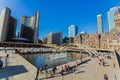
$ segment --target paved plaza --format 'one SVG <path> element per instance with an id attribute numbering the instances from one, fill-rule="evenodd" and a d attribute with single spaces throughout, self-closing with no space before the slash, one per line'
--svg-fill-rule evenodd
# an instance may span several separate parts
<path id="1" fill-rule="evenodd" d="M 78 66 L 77 67 L 75 72 L 72 72 L 64 73 L 63 78 L 63 80 L 103 80 L 104 74 L 107 74 L 109 79 L 110 80 L 117 80 L 116 77 L 116 71 L 118 71 L 118 67 L 117 60 L 115 54 L 112 54 L 112 59 L 103 58 L 105 59 L 105 67 L 101 64 L 100 66 L 99 61 L 97 57 L 91 58 L 91 60 L 87 61 L 84 63 Z M 0 69 L 0 80 L 35 80 L 37 69 L 31 64 L 22 57 L 21 56 L 17 54 L 13 54 L 12 52 L 8 52 L 6 53 L 3 51 L 1 51 L 0 54 L 0 58 L 3 62 L 4 64 L 2 69 Z M 62 78 L 60 74 L 56 74 L 51 76 L 47 76 L 47 78 L 45 74 L 41 74 L 41 72 L 38 77 L 38 80 L 62 80 Z M 67 64 L 71 65 L 69 66 L 75 65 L 76 61 L 73 62 Z M 112 63 L 114 61 L 116 62 L 116 66 L 115 69 Z M 9 54 L 9 56 L 7 59 L 7 54 Z M 60 65 L 58 68 L 57 66 L 57 69 L 61 67 Z"/>
<path id="2" fill-rule="evenodd" d="M 65 74 L 63 77 L 63 80 L 105 80 L 103 78 L 105 73 L 106 75 L 107 73 L 109 80 L 116 80 L 115 75 L 115 71 L 116 73 L 117 68 L 114 68 L 112 64 L 112 61 L 115 60 L 115 57 L 111 57 L 113 58 L 109 60 L 107 59 L 105 60 L 106 64 L 105 68 L 103 65 L 99 65 L 99 61 L 98 58 L 93 58 L 89 61 L 77 67 L 77 71 L 76 71 L 72 73 Z M 51 78 L 43 78 L 39 80 L 62 80 L 62 77 L 60 75 L 56 77 L 56 74 L 55 77 Z"/>

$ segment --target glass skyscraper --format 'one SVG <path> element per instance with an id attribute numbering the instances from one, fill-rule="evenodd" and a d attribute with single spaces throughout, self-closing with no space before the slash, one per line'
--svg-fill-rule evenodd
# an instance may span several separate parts
<path id="1" fill-rule="evenodd" d="M 69 37 L 70 39 L 70 37 L 74 38 L 77 34 L 78 33 L 78 29 L 77 26 L 73 25 L 70 25 L 69 28 L 68 32 L 69 31 L 68 35 L 69 34 L 68 38 Z"/>
<path id="2" fill-rule="evenodd" d="M 109 32 L 113 29 L 115 28 L 114 20 L 114 16 L 115 12 L 120 12 L 120 6 L 117 6 L 112 8 L 108 11 L 107 16 L 108 14 L 108 22 Z"/>
<path id="3" fill-rule="evenodd" d="M 20 36 L 21 38 L 25 38 L 29 40 L 30 42 L 37 43 L 38 37 L 38 29 L 39 17 L 39 13 L 37 10 L 36 14 L 37 15 L 32 17 L 24 16 L 22 18 L 21 31 Z"/>
<path id="4" fill-rule="evenodd" d="M 102 19 L 102 15 L 100 14 L 98 15 L 97 16 L 97 22 L 98 30 L 98 34 L 102 34 L 103 32 L 103 26 Z"/>

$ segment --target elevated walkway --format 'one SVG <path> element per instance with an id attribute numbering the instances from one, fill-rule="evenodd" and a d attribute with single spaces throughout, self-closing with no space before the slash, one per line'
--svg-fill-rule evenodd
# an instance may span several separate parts
<path id="1" fill-rule="evenodd" d="M 0 69 L 0 80 L 34 80 L 35 78 L 37 69 L 31 64 L 22 57 L 20 55 L 16 54 L 14 54 L 10 51 L 6 53 L 3 51 L 1 51 L 0 54 L 0 59 L 3 61 L 4 65 L 3 63 L 3 67 L 4 68 Z M 9 54 L 9 56 L 7 59 L 6 55 Z"/>

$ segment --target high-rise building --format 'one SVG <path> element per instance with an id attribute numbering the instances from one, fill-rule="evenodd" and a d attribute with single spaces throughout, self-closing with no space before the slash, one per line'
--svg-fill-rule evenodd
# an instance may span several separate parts
<path id="1" fill-rule="evenodd" d="M 108 11 L 107 16 L 108 14 L 108 22 L 109 32 L 113 29 L 115 28 L 114 20 L 114 16 L 115 12 L 120 12 L 120 6 L 117 6 L 112 8 Z"/>
<path id="2" fill-rule="evenodd" d="M 98 34 L 102 34 L 103 32 L 103 26 L 102 19 L 102 15 L 100 14 L 98 15 L 97 16 L 97 22 L 98 30 Z"/>
<path id="3" fill-rule="evenodd" d="M 9 8 L 5 7 L 1 12 L 0 17 L 0 40 L 1 42 L 5 41 L 9 41 L 9 39 L 14 38 L 16 34 L 16 30 L 17 20 L 11 16 L 10 17 L 11 11 Z"/>
<path id="4" fill-rule="evenodd" d="M 77 26 L 73 25 L 69 26 L 69 31 L 68 29 L 69 33 L 68 31 L 69 36 L 67 37 L 71 38 L 70 37 L 74 38 L 77 34 L 78 33 L 78 29 Z"/>
<path id="5" fill-rule="evenodd" d="M 39 14 L 40 16 L 39 11 L 37 11 L 35 16 L 30 17 L 26 16 L 23 16 L 22 18 L 21 31 L 20 36 L 21 38 L 25 38 L 29 40 L 30 42 L 37 43 L 38 37 L 38 33 L 39 19 Z"/>
<path id="6" fill-rule="evenodd" d="M 63 33 L 61 32 L 57 33 L 50 33 L 48 36 L 48 38 L 47 43 L 50 44 L 55 44 L 59 46 L 60 45 L 62 45 Z"/>
<path id="7" fill-rule="evenodd" d="M 43 38 L 42 41 L 43 44 L 47 44 L 47 39 L 49 38 Z"/>

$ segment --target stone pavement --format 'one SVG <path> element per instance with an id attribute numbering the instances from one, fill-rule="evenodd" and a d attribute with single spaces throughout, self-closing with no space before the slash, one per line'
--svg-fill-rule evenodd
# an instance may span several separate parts
<path id="1" fill-rule="evenodd" d="M 109 80 L 118 80 L 115 78 L 115 74 L 118 69 L 118 68 L 115 67 L 114 69 L 112 62 L 115 60 L 116 62 L 116 56 L 114 55 L 112 55 L 112 59 L 105 59 L 106 64 L 105 68 L 103 65 L 99 65 L 99 61 L 98 58 L 93 58 L 89 61 L 77 67 L 77 71 L 73 72 L 74 73 L 70 73 L 68 74 L 63 76 L 63 80 L 105 80 L 103 78 L 105 73 L 106 75 L 107 73 Z M 62 77 L 59 75 L 61 74 L 57 75 L 57 77 L 55 76 L 56 77 L 47 78 L 43 78 L 43 76 L 41 75 L 39 75 L 39 80 L 62 80 Z"/>
<path id="2" fill-rule="evenodd" d="M 35 80 L 35 78 L 37 70 L 34 66 L 24 59 L 24 58 L 17 54 L 14 54 L 10 52 L 4 53 L 6 52 L 1 51 L 0 54 L 0 58 L 4 63 L 3 67 L 4 68 L 0 69 L 0 80 Z M 118 69 L 118 68 L 114 67 L 116 68 L 113 67 L 112 62 L 115 60 L 117 63 L 116 58 L 116 56 L 114 55 L 112 55 L 112 59 L 105 59 L 106 65 L 106 67 L 103 67 L 103 65 L 99 65 L 99 61 L 98 58 L 91 58 L 91 60 L 83 64 L 78 66 L 76 71 L 71 73 L 69 73 L 63 76 L 63 80 L 103 80 L 104 73 L 105 74 L 107 74 L 109 78 L 109 80 L 116 80 L 115 78 L 115 74 Z M 59 74 L 56 75 L 50 78 L 51 77 L 47 78 L 46 77 L 46 76 L 42 74 L 39 74 L 39 80 L 62 80 L 61 75 Z M 70 65 L 74 65 L 76 64 L 76 60 L 75 62 L 67 63 Z M 6 58 L 7 53 L 9 54 L 9 58 Z M 59 68 L 61 67 L 60 65 Z"/>

